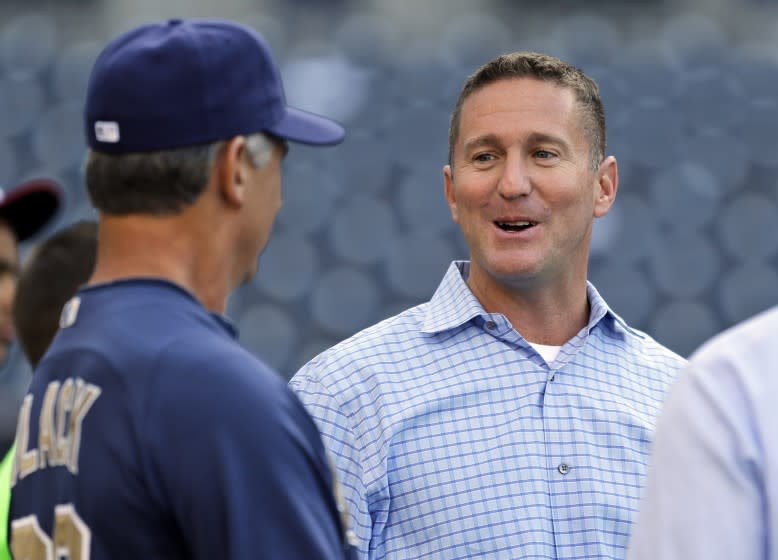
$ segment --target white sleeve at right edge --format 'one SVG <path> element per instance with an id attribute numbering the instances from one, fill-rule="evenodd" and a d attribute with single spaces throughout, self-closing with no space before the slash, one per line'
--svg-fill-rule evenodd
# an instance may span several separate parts
<path id="1" fill-rule="evenodd" d="M 693 559 L 716 560 L 753 560 L 765 558 L 768 536 L 765 529 L 765 507 L 762 489 L 764 458 L 759 439 L 759 432 L 746 381 L 740 375 L 739 364 L 730 359 L 717 359 L 715 352 L 693 361 L 673 388 L 658 423 L 644 496 L 628 550 L 628 560 L 682 560 Z"/>

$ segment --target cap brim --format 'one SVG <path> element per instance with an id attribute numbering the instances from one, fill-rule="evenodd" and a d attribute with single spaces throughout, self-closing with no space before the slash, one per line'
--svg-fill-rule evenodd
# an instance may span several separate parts
<path id="1" fill-rule="evenodd" d="M 62 206 L 63 192 L 62 187 L 57 183 L 48 179 L 32 179 L 19 185 L 5 195 L 0 201 L 0 218 L 8 223 L 14 231 L 18 241 L 23 241 L 37 234 L 57 213 Z"/>
<path id="2" fill-rule="evenodd" d="M 286 107 L 285 116 L 276 124 L 266 130 L 270 133 L 289 141 L 312 145 L 334 145 L 339 143 L 344 139 L 345 131 L 341 125 L 327 118 L 292 107 Z"/>

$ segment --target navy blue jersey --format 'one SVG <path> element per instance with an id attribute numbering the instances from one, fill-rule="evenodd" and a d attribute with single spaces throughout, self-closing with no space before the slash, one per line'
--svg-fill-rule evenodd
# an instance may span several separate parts
<path id="1" fill-rule="evenodd" d="M 74 560 L 131 559 L 328 559 L 345 557 L 344 532 L 333 492 L 333 479 L 318 431 L 296 397 L 279 377 L 237 343 L 231 325 L 204 309 L 190 294 L 162 280 L 129 280 L 83 289 L 63 310 L 62 327 L 38 368 L 20 414 L 10 513 L 11 546 L 17 560 L 58 559 L 57 550 Z"/>

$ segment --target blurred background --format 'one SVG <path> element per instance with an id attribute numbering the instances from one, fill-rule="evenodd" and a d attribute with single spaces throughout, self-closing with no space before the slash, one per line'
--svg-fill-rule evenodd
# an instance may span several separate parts
<path id="1" fill-rule="evenodd" d="M 217 0 L 156 1 L 64 0 L 43 2 L 1 0 L 0 5 L 0 186 L 8 187 L 34 174 L 57 177 L 68 189 L 67 207 L 46 234 L 77 219 L 95 217 L 86 196 L 80 169 L 85 149 L 81 112 L 88 73 L 100 48 L 117 34 L 139 24 L 172 17 L 227 17 L 249 24 L 265 35 L 281 65 L 289 103 L 331 116 L 347 125 L 348 139 L 338 147 L 318 150 L 295 146 L 285 165 L 284 204 L 256 279 L 231 297 L 228 313 L 240 329 L 242 343 L 287 377 L 314 355 L 364 327 L 429 298 L 452 259 L 467 257 L 467 251 L 444 203 L 441 168 L 446 162 L 448 117 L 462 82 L 476 67 L 500 53 L 520 49 L 542 50 L 572 61 L 599 81 L 608 116 L 609 152 L 617 156 L 621 176 L 619 196 L 611 214 L 596 223 L 590 277 L 612 307 L 630 323 L 685 356 L 711 335 L 778 302 L 778 2 L 767 0 L 645 1 L 501 0 Z M 18 354 L 0 376 L 0 392 L 21 398 L 30 376 Z M 14 426 L 16 409 L 2 405 L 0 425 Z"/>

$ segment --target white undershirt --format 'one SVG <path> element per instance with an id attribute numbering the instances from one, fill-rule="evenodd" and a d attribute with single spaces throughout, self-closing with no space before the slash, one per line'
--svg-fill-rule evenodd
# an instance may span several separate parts
<path id="1" fill-rule="evenodd" d="M 544 345 L 530 342 L 532 346 L 541 356 L 545 360 L 547 364 L 551 364 L 556 358 L 561 348 L 561 346 Z"/>

